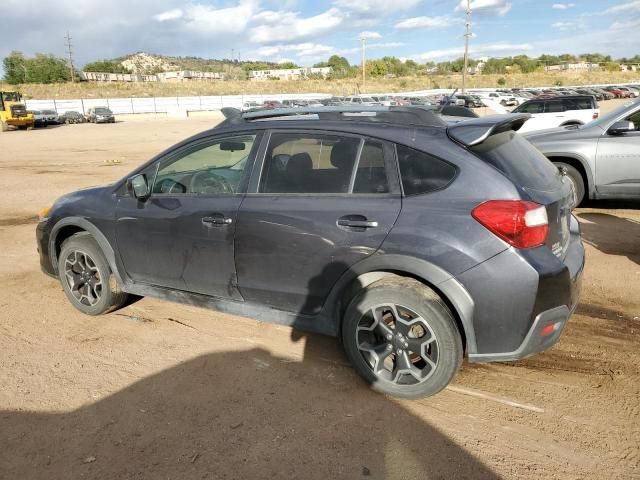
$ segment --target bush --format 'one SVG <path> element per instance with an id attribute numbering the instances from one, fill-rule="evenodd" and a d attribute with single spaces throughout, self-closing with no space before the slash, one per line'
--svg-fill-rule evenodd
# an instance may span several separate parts
<path id="1" fill-rule="evenodd" d="M 499 79 L 498 77 L 497 84 L 500 86 L 504 86 L 506 83 L 506 79 L 504 77 L 500 77 Z"/>

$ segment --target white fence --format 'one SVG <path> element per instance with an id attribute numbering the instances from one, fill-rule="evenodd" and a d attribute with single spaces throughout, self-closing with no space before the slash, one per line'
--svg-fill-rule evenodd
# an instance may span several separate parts
<path id="1" fill-rule="evenodd" d="M 84 114 L 89 108 L 102 106 L 110 108 L 114 114 L 166 113 L 174 113 L 192 111 L 210 111 L 219 110 L 224 107 L 230 107 L 241 108 L 245 102 L 256 102 L 261 103 L 268 100 L 305 99 L 316 99 L 327 98 L 331 96 L 327 94 L 284 94 L 280 95 L 251 95 L 217 96 L 171 97 L 130 98 L 90 99 L 56 100 L 26 100 L 27 109 L 32 110 L 52 109 L 61 114 L 67 111 L 76 111 Z"/>

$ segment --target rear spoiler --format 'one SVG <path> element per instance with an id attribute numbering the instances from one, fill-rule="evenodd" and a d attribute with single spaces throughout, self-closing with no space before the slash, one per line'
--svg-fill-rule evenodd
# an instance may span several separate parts
<path id="1" fill-rule="evenodd" d="M 481 144 L 491 136 L 511 130 L 516 131 L 532 116 L 529 114 L 505 114 L 503 115 L 494 115 L 463 121 L 448 127 L 447 132 L 449 137 L 453 140 L 467 147 L 470 147 Z"/>

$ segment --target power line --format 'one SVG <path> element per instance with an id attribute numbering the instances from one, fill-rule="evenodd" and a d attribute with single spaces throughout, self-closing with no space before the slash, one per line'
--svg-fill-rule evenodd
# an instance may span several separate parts
<path id="1" fill-rule="evenodd" d="M 75 75 L 73 63 L 73 56 L 72 45 L 71 41 L 72 39 L 68 31 L 65 37 L 66 43 L 65 43 L 67 50 L 69 67 L 71 76 L 71 81 L 75 83 Z"/>
<path id="2" fill-rule="evenodd" d="M 470 0 L 467 0 L 466 3 L 467 4 L 466 9 L 465 34 L 464 35 L 465 39 L 464 58 L 464 65 L 462 81 L 462 93 L 465 94 L 466 81 L 466 77 L 468 69 L 468 57 L 469 39 L 471 35 L 471 30 L 470 32 L 471 24 L 471 15 Z"/>

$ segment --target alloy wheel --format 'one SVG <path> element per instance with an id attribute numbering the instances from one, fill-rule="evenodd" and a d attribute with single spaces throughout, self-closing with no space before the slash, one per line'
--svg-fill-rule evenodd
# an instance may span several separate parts
<path id="1" fill-rule="evenodd" d="M 409 308 L 394 304 L 382 304 L 374 307 L 363 314 L 358 324 L 356 334 L 358 350 L 373 372 L 380 379 L 399 385 L 415 385 L 426 381 L 434 372 L 438 363 L 439 351 L 437 338 L 426 320 Z"/>
<path id="2" fill-rule="evenodd" d="M 66 281 L 70 291 L 75 299 L 80 303 L 87 306 L 94 306 L 100 301 L 103 291 L 103 285 L 100 273 L 95 263 L 87 253 L 78 250 L 74 250 L 67 255 L 64 265 Z"/>

